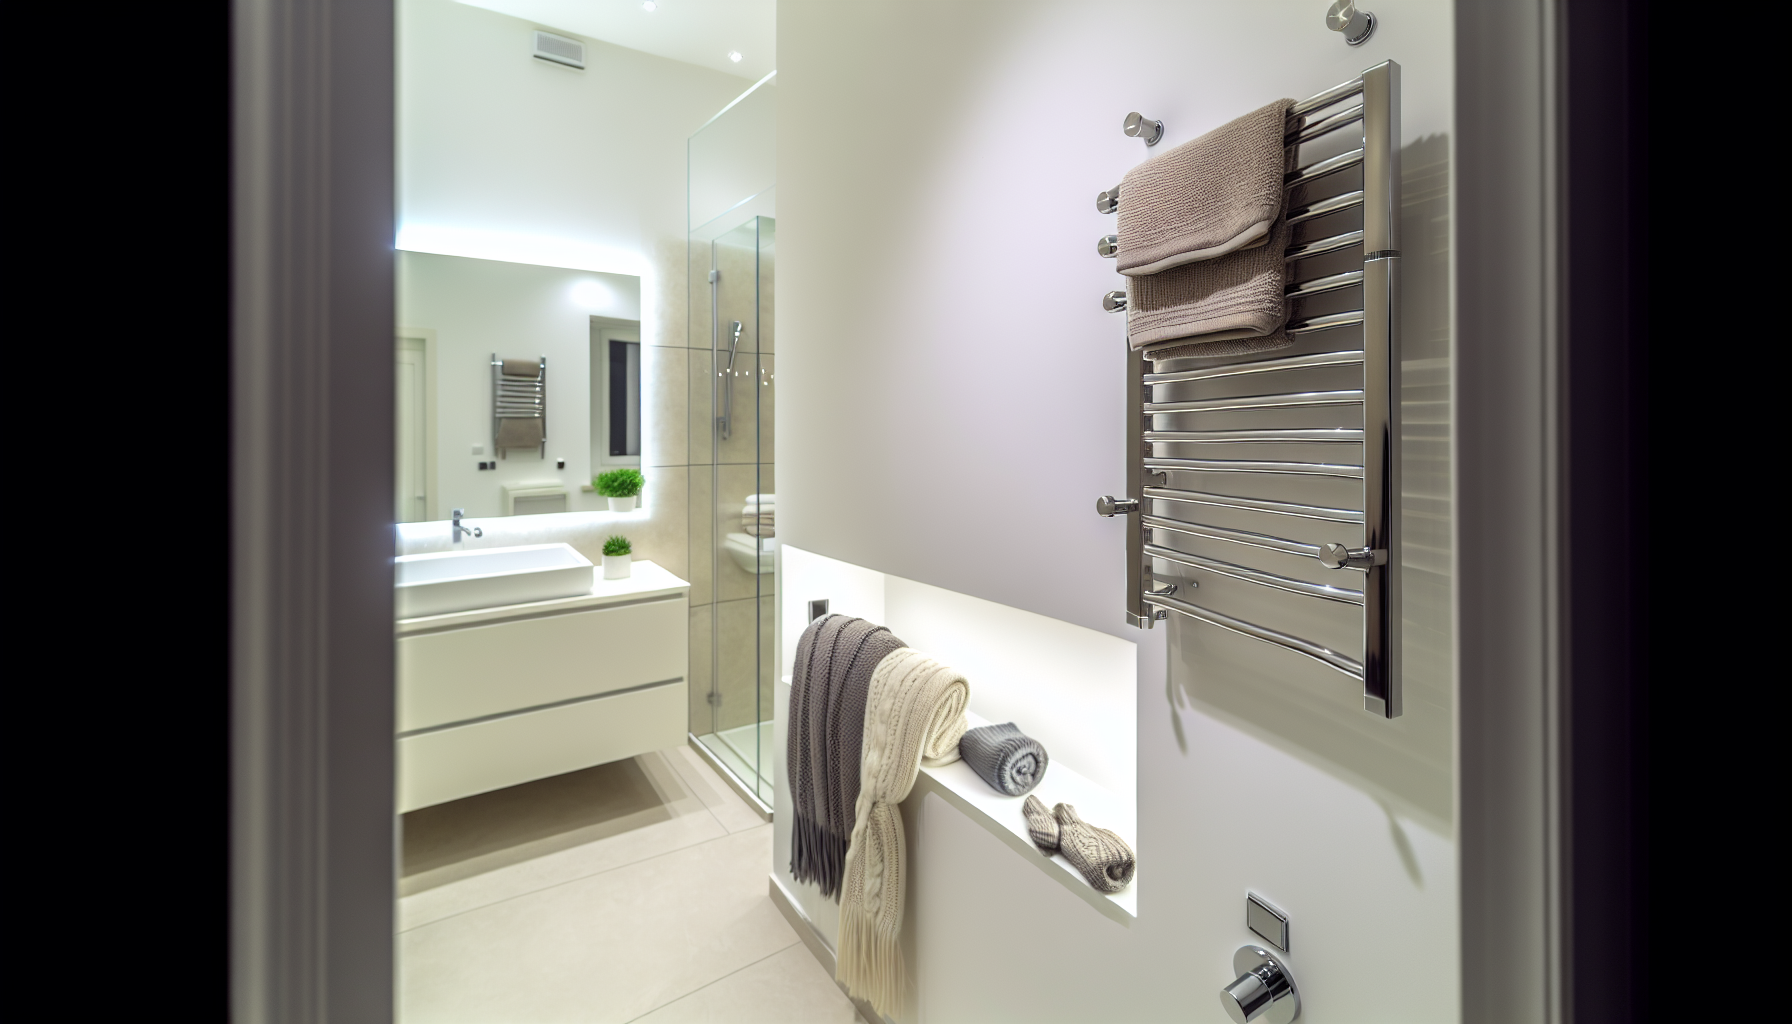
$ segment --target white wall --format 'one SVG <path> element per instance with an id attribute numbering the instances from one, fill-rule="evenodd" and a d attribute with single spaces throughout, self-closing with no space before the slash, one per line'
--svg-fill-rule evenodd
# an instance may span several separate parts
<path id="1" fill-rule="evenodd" d="M 1364 47 L 1348 48 L 1313 3 L 1001 2 L 942 4 L 784 0 L 779 4 L 780 400 L 777 416 L 781 538 L 795 548 L 1136 642 L 1137 801 L 1144 887 L 1132 928 L 1101 917 L 943 803 L 921 808 L 914 909 L 919 1020 L 1223 1020 L 1216 991 L 1230 979 L 1230 950 L 1254 938 L 1242 927 L 1244 891 L 1259 891 L 1291 914 L 1304 1021 L 1446 1021 L 1458 1019 L 1449 478 L 1449 155 L 1453 33 L 1448 6 L 1394 1 L 1374 7 L 1381 27 Z M 1092 249 L 1113 224 L 1092 202 L 1147 151 L 1118 130 L 1128 110 L 1164 119 L 1171 147 L 1275 98 L 1309 96 L 1390 57 L 1404 66 L 1407 447 L 1402 527 L 1408 538 L 1406 717 L 1390 723 L 1367 717 L 1343 676 L 1315 676 L 1279 651 L 1179 621 L 1144 634 L 1123 626 L 1122 522 L 1094 516 L 1093 497 L 1123 489 L 1122 326 L 1097 305 L 1119 279 Z"/>

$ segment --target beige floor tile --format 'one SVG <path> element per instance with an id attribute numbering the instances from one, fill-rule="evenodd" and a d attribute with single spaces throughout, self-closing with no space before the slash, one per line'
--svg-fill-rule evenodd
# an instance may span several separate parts
<path id="1" fill-rule="evenodd" d="M 810 951 L 799 943 L 749 966 L 637 1019 L 637 1024 L 854 1024 L 859 1020 L 852 1004 Z"/>
<path id="2" fill-rule="evenodd" d="M 552 817 L 552 798 L 522 792 L 508 815 L 463 813 L 453 822 L 472 840 L 485 833 L 487 850 L 461 851 L 470 854 L 403 877 L 398 911 L 400 932 L 505 900 L 718 838 L 727 833 L 693 787 L 683 779 L 664 752 L 654 752 L 617 765 L 637 764 L 659 799 L 644 801 L 623 796 L 589 802 L 607 806 L 609 812 L 584 815 L 602 820 L 563 823 L 564 830 L 529 839 L 529 825 Z M 568 779 L 563 776 L 480 797 L 489 799 Z M 490 836 L 507 828 L 514 842 L 510 845 L 491 842 Z M 628 790 L 627 780 L 606 779 L 611 790 Z M 414 843 L 406 848 L 415 857 Z"/>
<path id="3" fill-rule="evenodd" d="M 459 1022 L 551 1024 L 555 1022 L 626 1022 L 798 943 L 798 939 L 767 897 L 764 881 L 773 843 L 769 824 L 689 848 L 509 900 L 407 931 L 400 936 L 400 1016 L 408 1024 Z"/>
<path id="4" fill-rule="evenodd" d="M 732 832 L 748 830 L 764 823 L 764 819 L 735 792 L 697 752 L 687 746 L 666 752 L 668 759 L 703 801 L 722 826 Z"/>

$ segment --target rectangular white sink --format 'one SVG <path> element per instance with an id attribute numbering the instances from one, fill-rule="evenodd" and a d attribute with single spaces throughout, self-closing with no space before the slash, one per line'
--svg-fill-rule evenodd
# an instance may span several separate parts
<path id="1" fill-rule="evenodd" d="M 592 591 L 594 564 L 565 543 L 546 544 L 409 555 L 396 558 L 396 615 L 402 619 L 584 595 Z"/>

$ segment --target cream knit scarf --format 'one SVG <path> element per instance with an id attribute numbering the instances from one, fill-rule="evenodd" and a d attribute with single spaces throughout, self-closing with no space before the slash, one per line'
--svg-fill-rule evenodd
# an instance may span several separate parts
<path id="1" fill-rule="evenodd" d="M 860 783 L 851 838 L 846 857 L 836 976 L 853 995 L 867 999 L 879 1014 L 901 1017 L 906 986 L 899 939 L 903 910 L 904 870 L 904 836 L 898 805 L 909 794 L 921 765 L 938 766 L 958 760 L 958 744 L 967 727 L 968 682 L 963 675 L 907 647 L 883 657 L 873 674 L 867 698 Z"/>

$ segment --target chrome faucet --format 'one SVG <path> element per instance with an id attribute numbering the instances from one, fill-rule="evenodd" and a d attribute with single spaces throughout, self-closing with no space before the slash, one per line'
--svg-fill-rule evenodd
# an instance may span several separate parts
<path id="1" fill-rule="evenodd" d="M 483 533 L 482 529 L 474 526 L 462 526 L 462 520 L 466 510 L 462 508 L 454 508 L 452 512 L 452 542 L 457 543 L 461 542 L 463 534 L 469 534 L 476 538 L 482 537 Z"/>

